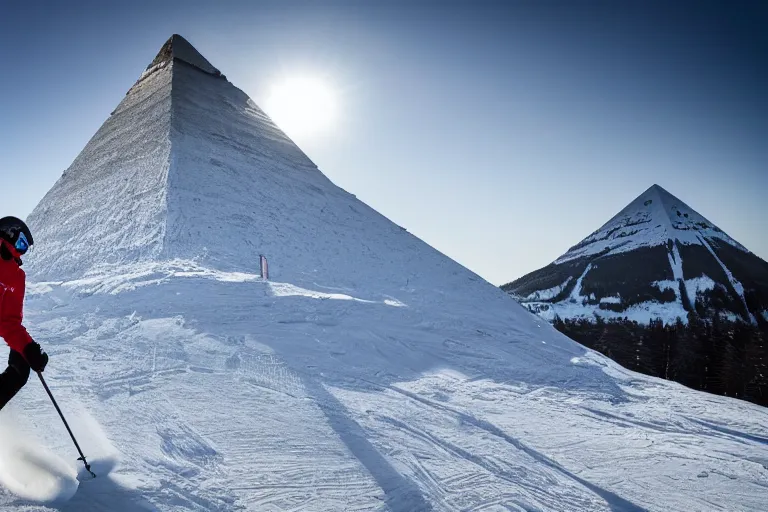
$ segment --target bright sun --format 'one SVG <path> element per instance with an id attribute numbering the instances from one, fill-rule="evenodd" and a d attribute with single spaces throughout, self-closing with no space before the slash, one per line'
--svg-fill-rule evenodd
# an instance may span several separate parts
<path id="1" fill-rule="evenodd" d="M 266 111 L 279 127 L 286 132 L 289 136 L 301 138 L 319 135 L 329 130 L 333 125 L 336 119 L 337 99 L 331 86 L 324 80 L 309 76 L 296 76 L 284 79 L 273 86 L 267 98 L 264 106 Z"/>

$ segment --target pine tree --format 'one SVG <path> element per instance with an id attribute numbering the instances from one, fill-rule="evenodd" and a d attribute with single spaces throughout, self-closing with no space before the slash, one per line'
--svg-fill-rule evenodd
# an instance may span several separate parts
<path id="1" fill-rule="evenodd" d="M 690 311 L 687 324 L 680 321 L 668 326 L 659 319 L 651 320 L 647 326 L 623 319 L 606 321 L 599 317 L 592 321 L 586 319 L 572 320 L 556 317 L 553 323 L 557 329 L 578 342 L 613 359 L 626 368 L 642 373 L 676 381 L 695 389 L 749 400 L 759 404 L 768 405 L 768 324 L 755 327 L 742 322 L 725 321 L 718 315 L 707 321 Z"/>

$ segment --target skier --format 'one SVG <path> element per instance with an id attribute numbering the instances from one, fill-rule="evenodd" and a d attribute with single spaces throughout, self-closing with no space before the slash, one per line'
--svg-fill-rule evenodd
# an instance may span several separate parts
<path id="1" fill-rule="evenodd" d="M 48 356 L 31 337 L 22 324 L 22 314 L 25 289 L 25 273 L 21 268 L 22 262 L 21 258 L 33 244 L 33 237 L 27 225 L 16 217 L 5 217 L 0 220 L 0 335 L 11 348 L 7 368 L 0 376 L 0 410 L 6 405 L 26 383 L 30 374 L 30 369 L 36 372 L 42 372 L 47 364 Z"/>

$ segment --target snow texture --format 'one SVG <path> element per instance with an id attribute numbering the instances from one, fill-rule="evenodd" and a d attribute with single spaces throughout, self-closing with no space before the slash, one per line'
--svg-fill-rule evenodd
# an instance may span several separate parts
<path id="1" fill-rule="evenodd" d="M 684 244 L 701 244 L 702 237 L 719 239 L 747 253 L 749 251 L 701 215 L 658 185 L 653 185 L 598 230 L 556 260 L 556 265 L 586 256 L 601 254 L 617 254 L 641 248 L 667 244 L 668 240 Z"/>
<path id="2" fill-rule="evenodd" d="M 566 281 L 559 285 L 545 290 L 540 290 L 533 293 L 527 296 L 525 300 L 536 301 L 547 300 L 552 299 L 561 293 L 568 285 L 573 278 L 569 276 Z"/>
<path id="3" fill-rule="evenodd" d="M 669 280 L 665 280 L 661 281 L 658 281 L 651 283 L 661 291 L 670 290 L 674 291 L 679 298 L 680 294 L 679 281 Z"/>
<path id="4" fill-rule="evenodd" d="M 714 289 L 716 285 L 715 281 L 705 275 L 701 276 L 701 277 L 685 280 L 685 284 L 687 292 L 693 307 L 695 307 L 695 302 L 697 297 L 702 295 L 706 292 Z"/>
<path id="5" fill-rule="evenodd" d="M 245 95 L 225 80 L 173 59 L 138 83 L 30 217 L 38 247 L 30 256 L 25 324 L 52 357 L 45 376 L 99 478 L 82 482 L 70 501 L 49 507 L 35 504 L 0 489 L 0 510 L 24 512 L 127 511 L 477 511 L 481 510 L 614 511 L 764 510 L 768 459 L 768 410 L 749 403 L 693 391 L 676 384 L 632 373 L 569 339 L 515 303 L 508 295 L 428 246 L 330 182 Z M 76 453 L 43 389 L 32 381 L 0 416 L 11 418 L 77 469 Z M 258 278 L 258 254 L 269 256 L 272 282 Z"/>
<path id="6" fill-rule="evenodd" d="M 582 284 L 583 279 L 592 268 L 592 264 L 588 264 L 581 276 L 577 280 L 573 290 L 572 291 L 569 300 L 573 302 L 581 303 L 585 301 L 585 298 L 581 296 Z"/>
<path id="7" fill-rule="evenodd" d="M 556 316 L 565 319 L 579 320 L 580 319 L 593 320 L 599 316 L 604 320 L 615 319 L 626 319 L 647 325 L 651 320 L 660 319 L 665 324 L 673 324 L 680 320 L 686 325 L 688 321 L 686 311 L 680 302 L 662 303 L 654 301 L 647 301 L 633 305 L 624 310 L 619 312 L 607 309 L 602 309 L 597 305 L 580 302 L 562 301 L 557 303 L 537 302 L 524 303 L 524 306 L 531 312 L 552 323 Z"/>
<path id="8" fill-rule="evenodd" d="M 68 501 L 78 489 L 77 473 L 74 467 L 49 450 L 41 446 L 39 442 L 32 439 L 14 423 L 14 418 L 5 414 L 0 416 L 0 488 L 7 489 L 20 498 L 34 502 L 49 503 Z"/>
<path id="9" fill-rule="evenodd" d="M 178 34 L 174 34 L 164 45 L 154 60 L 147 68 L 142 78 L 176 59 L 191 65 L 209 74 L 219 76 L 220 72 L 191 45 L 188 41 Z"/>
<path id="10" fill-rule="evenodd" d="M 394 298 L 370 288 L 336 290 L 327 280 L 311 288 L 206 270 L 195 264 L 179 261 L 109 270 L 79 281 L 36 284 L 28 295 L 28 325 L 53 357 L 47 376 L 86 453 L 101 466 L 98 479 L 81 483 L 74 498 L 56 510 L 132 511 L 136 510 L 474 510 L 504 507 L 525 510 L 704 510 L 710 508 L 761 510 L 768 471 L 768 410 L 736 400 L 699 393 L 673 383 L 632 373 L 569 340 L 519 307 L 490 284 L 471 281 L 444 297 L 403 286 Z M 77 467 L 76 455 L 41 387 L 30 385 L 4 414 L 34 424 L 52 450 Z M 2 510 L 44 510 L 0 494 Z M 89 415 L 99 419 L 98 425 L 81 420 Z M 707 482 L 697 478 L 702 471 L 710 473 Z"/>
<path id="11" fill-rule="evenodd" d="M 672 247 L 672 251 L 668 253 L 669 262 L 673 272 L 674 279 L 678 282 L 684 278 L 683 269 L 683 262 L 676 243 L 673 242 Z"/>
<path id="12" fill-rule="evenodd" d="M 172 66 L 166 66 L 132 89 L 27 219 L 35 232 L 36 249 L 26 261 L 28 273 L 60 279 L 82 275 L 88 269 L 99 264 L 113 264 L 154 259 L 162 254 L 166 229 L 167 205 L 167 187 L 171 147 L 168 130 L 171 120 L 171 88 Z"/>

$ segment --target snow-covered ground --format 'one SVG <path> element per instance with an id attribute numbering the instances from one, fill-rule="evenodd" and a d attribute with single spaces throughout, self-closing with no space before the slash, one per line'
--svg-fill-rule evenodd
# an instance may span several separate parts
<path id="1" fill-rule="evenodd" d="M 550 300 L 558 295 L 566 288 L 573 278 L 569 276 L 565 281 L 559 285 L 553 287 L 548 289 L 543 290 L 539 290 L 525 297 L 525 300 L 529 301 L 533 301 Z"/>
<path id="2" fill-rule="evenodd" d="M 563 336 L 501 291 L 407 232 L 332 183 L 238 88 L 208 70 L 209 62 L 185 44 L 176 61 L 157 58 L 29 218 L 37 244 L 25 263 L 29 273 L 25 324 L 52 357 L 45 375 L 98 477 L 87 478 L 58 415 L 35 378 L 1 413 L 0 509 L 4 511 L 356 511 L 620 511 L 765 510 L 768 481 L 768 411 L 748 403 L 691 391 L 678 385 L 631 373 Z M 260 254 L 268 256 L 273 282 L 256 276 Z"/>
<path id="3" fill-rule="evenodd" d="M 645 301 L 641 303 L 632 305 L 621 311 L 617 311 L 601 308 L 599 304 L 592 304 L 567 300 L 555 303 L 543 302 L 527 302 L 523 305 L 530 311 L 548 322 L 553 322 L 557 316 L 563 319 L 578 320 L 582 319 L 594 321 L 598 316 L 604 320 L 619 319 L 625 319 L 647 325 L 651 320 L 657 319 L 666 324 L 674 324 L 679 320 L 687 324 L 687 312 L 680 302 L 661 303 L 653 300 Z M 601 303 L 615 303 L 613 297 L 608 297 L 608 302 L 601 298 Z"/>
<path id="4" fill-rule="evenodd" d="M 52 361 L 46 376 L 99 476 L 82 482 L 71 500 L 44 506 L 2 491 L 1 510 L 122 511 L 147 510 L 457 510 L 680 510 L 765 510 L 768 481 L 768 411 L 752 404 L 696 392 L 675 384 L 632 373 L 571 341 L 488 284 L 478 283 L 475 295 L 462 298 L 463 315 L 440 301 L 425 301 L 420 292 L 404 286 L 396 296 L 379 296 L 354 289 L 334 290 L 318 285 L 313 290 L 286 283 L 266 282 L 253 275 L 224 273 L 180 261 L 126 268 L 124 272 L 61 283 L 38 283 L 29 287 L 27 322 L 34 336 L 50 351 Z M 80 469 L 75 450 L 40 384 L 32 381 L 0 416 L 48 451 L 68 461 L 70 474 Z"/>

